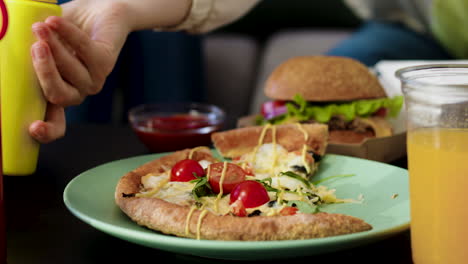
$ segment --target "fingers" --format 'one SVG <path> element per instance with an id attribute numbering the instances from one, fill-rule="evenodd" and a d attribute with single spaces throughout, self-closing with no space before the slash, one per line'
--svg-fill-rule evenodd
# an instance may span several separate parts
<path id="1" fill-rule="evenodd" d="M 59 34 L 76 53 L 76 55 L 86 67 L 90 74 L 92 79 L 99 82 L 104 80 L 108 73 L 108 70 L 103 68 L 106 64 L 96 58 L 103 58 L 102 50 L 96 48 L 96 45 L 88 34 L 82 29 L 60 17 L 50 17 L 46 19 L 46 24 L 48 25 Z M 98 92 L 100 88 L 99 86 L 91 86 L 88 92 L 90 95 Z"/>
<path id="2" fill-rule="evenodd" d="M 44 23 L 35 23 L 32 28 L 33 31 L 39 40 L 46 42 L 49 46 L 53 56 L 57 68 L 63 79 L 77 88 L 82 95 L 88 95 L 90 92 L 90 88 L 92 85 L 92 80 L 86 68 L 77 57 L 73 55 L 73 50 L 65 45 L 59 38 L 56 33 L 50 30 L 48 25 Z"/>
<path id="3" fill-rule="evenodd" d="M 89 57 L 90 50 L 88 49 L 92 48 L 92 42 L 88 35 L 82 30 L 73 24 L 67 21 L 60 17 L 48 17 L 45 23 L 48 25 L 66 40 L 77 53 L 81 58 L 82 56 L 84 61 L 93 59 Z"/>
<path id="4" fill-rule="evenodd" d="M 45 96 L 51 103 L 64 106 L 78 104 L 83 100 L 78 90 L 73 88 L 66 82 L 62 78 L 57 69 L 57 65 L 56 65 L 49 46 L 45 41 L 38 41 L 31 46 L 31 53 L 33 60 L 33 65 Z"/>
<path id="5" fill-rule="evenodd" d="M 60 106 L 52 104 L 48 104 L 46 114 L 45 122 L 39 120 L 32 123 L 29 128 L 29 132 L 32 137 L 41 143 L 48 143 L 60 138 L 64 136 L 66 128 L 65 115 L 64 108 Z"/>

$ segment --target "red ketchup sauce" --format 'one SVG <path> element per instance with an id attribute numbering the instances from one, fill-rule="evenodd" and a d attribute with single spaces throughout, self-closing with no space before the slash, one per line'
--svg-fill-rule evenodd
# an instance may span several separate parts
<path id="1" fill-rule="evenodd" d="M 160 117 L 153 117 L 138 123 L 133 127 L 137 135 L 144 144 L 148 147 L 150 151 L 155 153 L 172 151 L 201 146 L 211 146 L 211 136 L 212 132 L 219 130 L 222 124 L 214 124 L 209 120 L 207 116 L 201 115 L 179 114 L 173 114 L 175 115 Z"/>

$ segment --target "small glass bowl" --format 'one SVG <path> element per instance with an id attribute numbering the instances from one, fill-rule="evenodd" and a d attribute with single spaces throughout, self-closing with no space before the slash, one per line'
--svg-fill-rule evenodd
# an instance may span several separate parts
<path id="1" fill-rule="evenodd" d="M 145 104 L 134 107 L 129 112 L 128 116 L 130 124 L 138 137 L 148 148 L 151 152 L 156 153 L 173 151 L 200 146 L 211 146 L 211 133 L 221 130 L 225 121 L 225 112 L 217 106 L 208 104 L 198 103 L 155 103 L 153 104 Z"/>

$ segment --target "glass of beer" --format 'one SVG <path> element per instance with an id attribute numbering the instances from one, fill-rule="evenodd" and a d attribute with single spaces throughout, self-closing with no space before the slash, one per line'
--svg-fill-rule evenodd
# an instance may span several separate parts
<path id="1" fill-rule="evenodd" d="M 408 163 L 410 183 L 411 227 L 411 240 L 413 260 L 415 264 L 457 264 L 468 263 L 468 112 L 468 65 L 447 65 L 426 65 L 403 68 L 396 72 L 396 76 L 400 79 L 405 99 L 407 118 L 407 130 Z"/>

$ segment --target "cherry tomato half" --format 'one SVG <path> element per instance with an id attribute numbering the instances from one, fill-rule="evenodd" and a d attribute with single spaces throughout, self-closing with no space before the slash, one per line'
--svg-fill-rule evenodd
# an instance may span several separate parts
<path id="1" fill-rule="evenodd" d="M 286 101 L 280 101 L 276 100 L 278 101 L 268 101 L 262 104 L 261 109 L 261 113 L 265 119 L 270 119 L 282 114 L 285 114 L 287 111 L 286 105 Z"/>
<path id="2" fill-rule="evenodd" d="M 245 173 L 243 169 L 237 165 L 231 163 L 227 163 L 226 173 L 222 184 L 223 194 L 231 193 L 231 192 L 235 186 L 245 180 Z M 209 182 L 212 188 L 213 192 L 218 193 L 220 192 L 219 184 L 224 166 L 224 162 L 217 162 L 219 163 L 214 163 L 209 166 L 210 171 Z"/>
<path id="3" fill-rule="evenodd" d="M 171 170 L 171 174 L 170 181 L 174 181 L 185 182 L 196 179 L 197 178 L 194 176 L 194 172 L 198 177 L 202 177 L 205 173 L 204 170 L 200 164 L 196 161 L 190 159 L 186 159 L 180 161 L 175 164 Z"/>
<path id="4" fill-rule="evenodd" d="M 231 193 L 230 198 L 230 202 L 231 204 L 239 200 L 241 201 L 245 208 L 254 208 L 266 203 L 270 200 L 267 192 L 265 188 L 261 183 L 255 181 L 247 180 L 249 181 L 244 181 L 235 186 Z"/>

